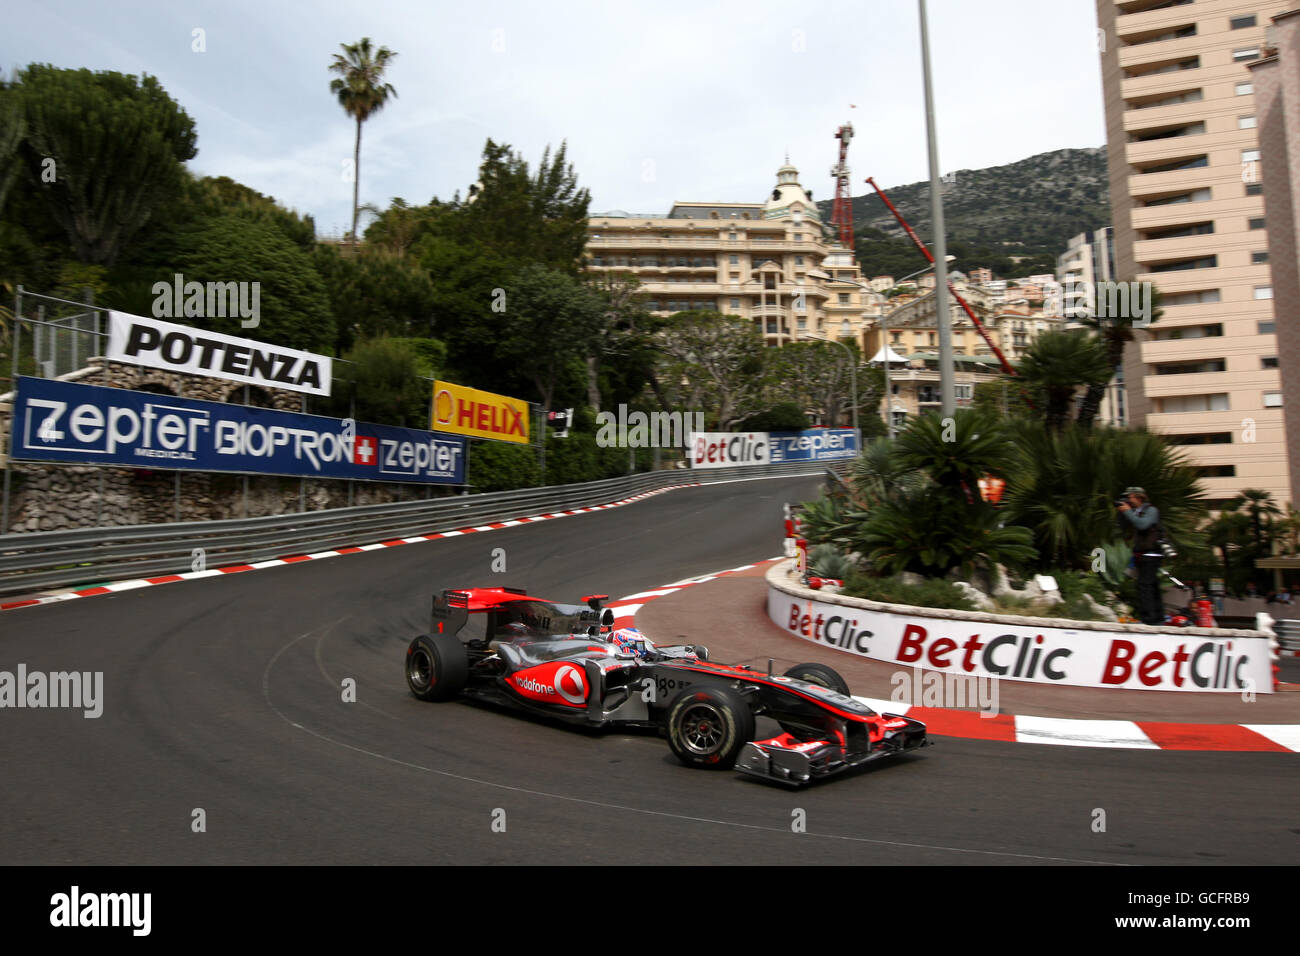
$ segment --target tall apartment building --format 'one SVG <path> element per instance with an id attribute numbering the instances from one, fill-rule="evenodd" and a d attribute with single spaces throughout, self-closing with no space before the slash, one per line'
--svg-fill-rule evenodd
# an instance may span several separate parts
<path id="1" fill-rule="evenodd" d="M 1249 64 L 1256 102 L 1262 167 L 1268 171 L 1267 191 L 1264 196 L 1268 241 L 1268 260 L 1272 275 L 1274 323 L 1278 343 L 1277 360 L 1282 380 L 1282 395 L 1291 502 L 1300 502 L 1300 328 L 1294 320 L 1300 308 L 1300 179 L 1295 172 L 1300 169 L 1300 3 L 1295 8 L 1274 17 L 1264 57 Z"/>
<path id="2" fill-rule="evenodd" d="M 1285 10 L 1290 3 L 1231 0 L 1096 0 L 1099 25 L 1117 278 L 1152 281 L 1163 294 L 1164 315 L 1127 348 L 1124 367 L 1130 422 L 1170 436 L 1199 468 L 1211 504 L 1229 499 L 1246 487 L 1264 488 L 1283 503 L 1292 500 L 1284 435 L 1264 203 L 1267 177 L 1260 160 L 1252 77 L 1247 65 L 1260 57 L 1268 18 Z"/>
<path id="3" fill-rule="evenodd" d="M 1065 328 L 1079 328 L 1082 324 L 1074 319 L 1077 310 L 1095 307 L 1095 301 L 1089 301 L 1090 290 L 1095 290 L 1098 283 L 1116 281 L 1114 245 L 1114 231 L 1110 226 L 1076 235 L 1068 241 L 1066 250 L 1057 260 L 1056 280 L 1060 287 L 1048 299 L 1045 311 L 1066 317 Z M 1124 428 L 1128 421 L 1123 369 L 1121 367 L 1108 385 L 1097 415 L 1098 422 Z"/>
<path id="4" fill-rule="evenodd" d="M 778 170 L 776 185 L 765 203 L 676 202 L 666 216 L 632 215 L 618 210 L 589 217 L 588 268 L 632 274 L 639 280 L 651 311 L 667 313 L 696 309 L 716 311 L 752 320 L 771 347 L 821 335 L 863 343 L 863 331 L 879 313 L 885 297 L 848 284 L 812 280 L 806 273 L 820 269 L 835 278 L 864 282 L 851 252 L 831 245 L 825 236 L 818 209 L 798 180 L 798 170 L 787 162 Z"/>

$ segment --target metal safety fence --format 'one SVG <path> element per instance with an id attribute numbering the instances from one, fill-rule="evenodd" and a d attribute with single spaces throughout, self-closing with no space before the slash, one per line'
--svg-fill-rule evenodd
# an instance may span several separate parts
<path id="1" fill-rule="evenodd" d="M 264 517 L 0 535 L 0 594 L 24 593 L 47 589 L 193 571 L 199 555 L 205 567 L 227 566 L 384 541 L 605 504 L 668 487 L 774 477 L 821 476 L 828 470 L 825 463 L 802 463 L 710 469 L 658 471 L 586 483 L 364 506 Z"/>

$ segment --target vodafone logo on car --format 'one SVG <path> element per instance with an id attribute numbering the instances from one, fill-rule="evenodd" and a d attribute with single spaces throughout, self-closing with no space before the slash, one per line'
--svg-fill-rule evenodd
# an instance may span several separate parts
<path id="1" fill-rule="evenodd" d="M 509 676 L 506 681 L 519 693 L 529 699 L 575 707 L 585 706 L 588 689 L 582 669 L 570 663 L 554 662 L 537 666 Z"/>

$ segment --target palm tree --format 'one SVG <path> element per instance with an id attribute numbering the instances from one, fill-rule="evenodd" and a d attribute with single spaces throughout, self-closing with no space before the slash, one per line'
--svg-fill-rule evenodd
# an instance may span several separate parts
<path id="1" fill-rule="evenodd" d="M 1090 431 L 1074 428 L 1054 434 L 1038 423 L 1024 427 L 1017 437 L 1016 458 L 1008 470 L 1010 481 L 1003 508 L 1008 522 L 1031 528 L 1040 556 L 1040 568 L 1088 566 L 1094 550 L 1116 540 L 1121 535 L 1113 500 L 1129 485 L 1141 485 L 1160 512 L 1161 521 L 1186 557 L 1202 548 L 1202 537 L 1194 528 L 1204 517 L 1203 491 L 1181 451 L 1168 445 L 1160 436 L 1141 431 L 1100 428 Z"/>
<path id="2" fill-rule="evenodd" d="M 1239 504 L 1232 504 L 1223 509 L 1204 529 L 1211 549 L 1218 548 L 1222 557 L 1225 580 L 1231 588 L 1235 579 L 1231 557 L 1233 553 L 1241 551 L 1244 539 L 1250 527 L 1249 515 L 1236 510 Z"/>
<path id="3" fill-rule="evenodd" d="M 1125 315 L 1110 315 L 1100 316 L 1095 313 L 1081 320 L 1084 325 L 1097 331 L 1100 335 L 1106 349 L 1107 361 L 1111 374 L 1105 381 L 1090 383 L 1078 411 L 1076 422 L 1085 429 L 1091 428 L 1098 412 L 1108 383 L 1122 364 L 1126 344 L 1134 339 L 1133 329 L 1135 320 L 1133 309 L 1128 308 Z M 1151 285 L 1151 307 L 1150 322 L 1156 322 L 1163 314 L 1163 310 L 1159 308 L 1161 293 Z M 1097 297 L 1110 302 L 1110 290 L 1114 283 L 1102 282 L 1097 289 Z"/>
<path id="4" fill-rule="evenodd" d="M 384 47 L 373 51 L 370 38 L 366 37 L 356 44 L 342 44 L 343 54 L 336 54 L 328 70 L 340 76 L 331 81 L 330 89 L 346 112 L 356 120 L 356 136 L 354 154 L 354 188 L 351 239 L 355 247 L 359 212 L 359 169 L 362 124 L 372 115 L 383 107 L 390 96 L 396 97 L 396 92 L 391 84 L 382 82 L 383 74 L 389 63 L 397 54 Z"/>
<path id="5" fill-rule="evenodd" d="M 1036 339 L 1023 358 L 1019 370 L 1021 375 L 1028 383 L 1041 387 L 1046 395 L 1046 424 L 1051 431 L 1059 432 L 1069 420 L 1070 403 L 1080 385 L 1092 387 L 1100 383 L 1103 387 L 1113 374 L 1106 347 L 1098 337 L 1083 330 L 1045 332 Z"/>
<path id="6" fill-rule="evenodd" d="M 1263 516 L 1279 516 L 1283 514 L 1274 501 L 1270 492 L 1259 489 L 1243 489 L 1239 497 L 1250 520 L 1254 541 L 1259 554 L 1264 555 L 1263 541 L 1264 527 Z M 1269 525 L 1271 531 L 1272 522 L 1270 520 Z"/>

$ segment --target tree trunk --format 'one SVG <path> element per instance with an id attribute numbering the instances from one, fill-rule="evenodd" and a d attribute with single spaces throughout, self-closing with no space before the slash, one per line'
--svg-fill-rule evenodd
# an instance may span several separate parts
<path id="1" fill-rule="evenodd" d="M 1089 386 L 1078 412 L 1076 422 L 1083 429 L 1091 429 L 1110 382 Z M 1107 350 L 1112 370 L 1121 367 L 1125 343 L 1121 337 L 1107 337 Z"/>
<path id="2" fill-rule="evenodd" d="M 354 153 L 354 187 L 352 229 L 351 231 L 353 251 L 355 251 L 358 239 L 357 232 L 359 213 L 359 164 L 362 121 L 358 117 Z"/>
<path id="3" fill-rule="evenodd" d="M 587 390 L 588 404 L 598 411 L 601 407 L 601 396 L 598 379 L 599 371 L 599 362 L 596 356 L 591 355 L 586 358 L 588 383 Z"/>

